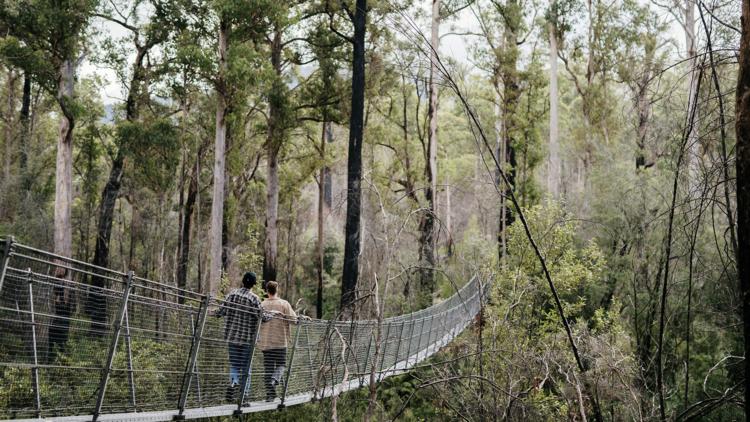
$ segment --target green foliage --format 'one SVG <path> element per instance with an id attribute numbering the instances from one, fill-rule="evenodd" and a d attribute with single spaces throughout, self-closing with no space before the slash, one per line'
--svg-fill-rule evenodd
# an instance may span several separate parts
<path id="1" fill-rule="evenodd" d="M 94 10 L 98 4 L 98 0 L 86 0 L 38 1 L 24 0 L 15 2 L 3 2 L 0 6 L 0 30 L 8 36 L 0 39 L 0 57 L 17 68 L 23 69 L 33 76 L 35 82 L 53 96 L 58 96 L 58 87 L 63 79 L 59 71 L 67 61 L 76 62 L 82 49 L 82 38 L 88 29 L 88 24 Z M 83 110 L 75 105 L 73 98 L 65 98 L 59 97 L 58 101 L 67 102 L 74 115 L 81 115 Z"/>
<path id="2" fill-rule="evenodd" d="M 170 121 L 166 120 L 158 120 L 149 124 L 138 122 L 132 123 L 126 122 L 118 125 L 116 135 L 121 149 L 133 156 L 134 166 L 138 179 L 159 196 L 165 195 L 174 182 L 174 175 L 180 159 L 179 155 L 180 143 L 178 133 Z"/>

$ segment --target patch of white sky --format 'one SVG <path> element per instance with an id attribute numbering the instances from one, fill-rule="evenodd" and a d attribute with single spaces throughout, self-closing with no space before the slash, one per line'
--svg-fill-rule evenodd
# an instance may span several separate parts
<path id="1" fill-rule="evenodd" d="M 479 37 L 466 34 L 478 32 L 480 26 L 475 14 L 468 7 L 460 12 L 454 17 L 441 25 L 440 53 L 443 58 L 450 57 L 474 73 L 479 72 L 472 63 L 470 48 L 472 44 L 479 42 Z M 107 105 L 124 101 L 126 89 L 114 70 L 96 65 L 90 60 L 85 60 L 80 69 L 80 75 L 84 77 L 93 77 L 96 73 L 103 82 L 101 92 L 101 101 Z M 671 22 L 670 29 L 665 36 L 671 38 L 677 48 L 675 60 L 685 56 L 685 35 L 682 27 L 666 9 L 650 6 L 665 20 Z M 98 42 L 105 36 L 120 38 L 124 37 L 132 39 L 132 33 L 118 24 L 98 19 L 96 25 L 99 34 L 92 42 Z M 418 10 L 422 11 L 422 18 L 415 21 L 425 36 L 429 36 L 430 30 L 428 16 L 431 11 L 432 1 L 428 0 L 417 1 L 412 11 L 412 15 Z M 131 64 L 136 55 L 133 50 L 127 60 Z M 147 12 L 144 8 L 141 12 L 141 21 L 145 20 Z M 546 49 L 546 45 L 537 43 L 537 48 Z M 527 46 L 525 54 L 529 53 Z M 540 10 L 538 14 L 544 13 Z"/>

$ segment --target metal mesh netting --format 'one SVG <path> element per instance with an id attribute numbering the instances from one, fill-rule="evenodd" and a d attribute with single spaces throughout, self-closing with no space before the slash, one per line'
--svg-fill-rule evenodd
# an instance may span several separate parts
<path id="1" fill-rule="evenodd" d="M 262 312 L 127 274 L 90 265 L 3 240 L 0 267 L 0 420 L 33 418 L 83 420 L 164 420 L 227 415 L 274 409 L 348 391 L 368 384 L 374 367 L 379 379 L 401 372 L 428 358 L 462 331 L 480 310 L 483 290 L 476 277 L 447 300 L 423 311 L 383 320 L 381 353 L 376 360 L 377 321 L 330 321 L 272 317 L 289 325 L 291 338 L 285 350 L 261 350 L 256 344 L 258 337 L 257 323 L 249 324 L 252 334 L 246 342 L 231 343 L 223 338 L 224 321 L 215 311 L 226 306 L 248 321 L 259 321 Z"/>

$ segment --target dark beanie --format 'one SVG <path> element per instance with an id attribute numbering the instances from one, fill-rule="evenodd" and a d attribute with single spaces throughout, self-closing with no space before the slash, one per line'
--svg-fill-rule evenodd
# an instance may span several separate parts
<path id="1" fill-rule="evenodd" d="M 254 272 L 250 271 L 247 271 L 244 275 L 242 281 L 242 283 L 245 288 L 251 288 L 255 285 L 257 284 L 257 278 Z"/>

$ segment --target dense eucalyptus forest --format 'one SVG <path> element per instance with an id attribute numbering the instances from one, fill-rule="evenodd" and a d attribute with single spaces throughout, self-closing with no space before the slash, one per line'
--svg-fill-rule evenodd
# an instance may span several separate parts
<path id="1" fill-rule="evenodd" d="M 337 398 L 244 417 L 248 420 L 417 420 L 713 421 L 750 420 L 745 353 L 750 331 L 750 27 L 750 0 L 436 0 L 417 2 L 403 0 L 0 0 L 0 234 L 30 246 L 197 292 L 225 296 L 250 269 L 264 281 L 278 281 L 282 295 L 302 314 L 323 319 L 372 319 L 414 312 L 445 300 L 477 274 L 489 287 L 484 309 L 469 329 L 427 362 L 410 371 Z"/>

